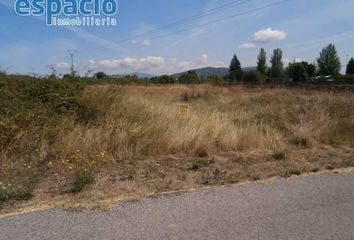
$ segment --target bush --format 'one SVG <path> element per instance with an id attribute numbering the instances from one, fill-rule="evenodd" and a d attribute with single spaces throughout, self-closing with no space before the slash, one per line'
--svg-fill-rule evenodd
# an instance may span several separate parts
<path id="1" fill-rule="evenodd" d="M 31 199 L 33 195 L 32 194 L 30 191 L 25 191 L 17 190 L 19 191 L 11 192 L 0 192 L 0 208 L 5 203 L 12 200 L 22 201 L 23 200 L 27 200 Z"/>
<path id="2" fill-rule="evenodd" d="M 219 86 L 223 86 L 224 84 L 224 78 L 222 76 L 218 75 L 213 75 L 209 77 L 208 76 L 208 80 L 212 85 Z"/>
<path id="3" fill-rule="evenodd" d="M 212 159 L 209 160 L 201 158 L 197 158 L 199 159 L 195 159 L 192 163 L 192 164 L 188 169 L 192 171 L 197 171 L 201 169 L 201 168 L 205 168 L 210 166 L 211 165 L 215 163 L 216 162 Z"/>
<path id="4" fill-rule="evenodd" d="M 91 184 L 94 180 L 94 178 L 91 173 L 87 172 L 79 171 L 77 171 L 74 176 L 74 179 L 72 188 L 72 192 L 75 193 L 79 193 L 83 191 L 84 191 L 86 186 Z"/>
<path id="5" fill-rule="evenodd" d="M 109 78 L 109 76 L 103 72 L 97 72 L 95 75 L 96 78 L 99 79 L 105 79 Z"/>
<path id="6" fill-rule="evenodd" d="M 290 143 L 299 147 L 306 148 L 310 148 L 312 145 L 311 139 L 307 138 L 309 137 L 299 136 L 293 136 L 295 137 L 291 138 Z"/>
<path id="7" fill-rule="evenodd" d="M 178 80 L 180 83 L 189 84 L 195 84 L 200 82 L 200 80 L 198 74 L 194 71 L 188 71 L 188 72 L 180 76 Z"/>
<path id="8" fill-rule="evenodd" d="M 263 78 L 259 72 L 257 71 L 251 71 L 249 72 L 245 72 L 243 75 L 243 82 L 246 83 L 256 83 L 258 84 L 263 82 Z"/>
<path id="9" fill-rule="evenodd" d="M 286 158 L 286 156 L 284 152 L 280 151 L 276 151 L 273 153 L 273 157 L 274 159 L 279 161 L 287 159 Z"/>
<path id="10" fill-rule="evenodd" d="M 176 79 L 174 77 L 167 75 L 161 75 L 163 76 L 155 77 L 151 78 L 152 83 L 157 84 L 171 84 L 176 82 Z"/>
<path id="11" fill-rule="evenodd" d="M 347 80 L 351 82 L 354 82 L 354 76 L 353 74 L 351 75 L 342 75 L 334 76 L 333 79 L 337 80 L 335 81 L 342 80 Z"/>

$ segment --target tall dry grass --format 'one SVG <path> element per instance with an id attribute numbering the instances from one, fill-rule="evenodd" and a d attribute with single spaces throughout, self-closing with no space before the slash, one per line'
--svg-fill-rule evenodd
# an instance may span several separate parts
<path id="1" fill-rule="evenodd" d="M 237 151 L 252 150 L 259 151 L 289 148 L 294 144 L 303 145 L 329 143 L 352 143 L 353 116 L 354 112 L 352 106 L 354 99 L 352 94 L 335 94 L 320 92 L 301 92 L 285 89 L 250 91 L 243 91 L 232 88 L 227 89 L 207 86 L 197 87 L 122 87 L 102 86 L 87 88 L 83 94 L 85 100 L 104 113 L 103 117 L 94 123 L 84 125 L 69 123 L 71 131 L 63 137 L 62 149 L 64 153 L 79 149 L 83 152 L 106 150 L 115 157 L 122 158 L 142 156 L 150 156 L 166 154 L 196 154 L 200 151 L 206 151 L 212 153 L 223 151 Z M 190 101 L 191 113 L 188 119 L 178 119 L 178 106 L 181 101 L 181 97 L 185 92 L 196 95 Z M 340 131 L 341 136 L 337 136 L 340 128 L 345 126 L 348 131 Z"/>
<path id="2" fill-rule="evenodd" d="M 88 110 L 58 118 L 54 115 L 40 131 L 34 145 L 30 136 L 38 126 L 17 133 L 8 148 L 1 151 L 0 162 L 2 169 L 0 176 L 1 189 L 15 189 L 10 193 L 21 199 L 27 197 L 32 183 L 41 183 L 41 179 L 46 179 L 44 183 L 53 184 L 60 192 L 71 191 L 82 191 L 85 185 L 93 182 L 96 174 L 108 171 L 114 166 L 121 164 L 126 167 L 124 179 L 134 179 L 140 174 L 152 176 L 143 169 L 138 169 L 134 162 L 168 155 L 193 157 L 206 156 L 229 152 L 273 152 L 280 153 L 294 149 L 303 149 L 321 146 L 354 146 L 354 95 L 349 93 L 335 93 L 286 89 L 243 89 L 239 87 L 224 88 L 206 85 L 192 86 L 133 86 L 93 85 L 85 89 L 81 94 L 80 101 Z M 178 105 L 186 100 L 192 109 L 188 119 L 180 119 L 178 115 Z M 182 169 L 186 166 L 172 166 L 173 169 Z M 165 174 L 159 173 L 155 177 L 164 178 Z M 220 166 L 227 168 L 229 163 L 224 163 Z M 150 165 L 146 162 L 145 167 L 150 170 Z M 177 170 L 173 178 L 180 175 Z M 217 178 L 221 177 L 217 170 Z M 25 193 L 20 189 L 28 189 Z"/>

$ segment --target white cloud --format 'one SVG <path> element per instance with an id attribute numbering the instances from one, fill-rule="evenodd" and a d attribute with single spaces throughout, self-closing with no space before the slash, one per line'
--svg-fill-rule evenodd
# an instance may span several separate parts
<path id="1" fill-rule="evenodd" d="M 78 64 L 77 68 L 80 69 L 80 72 L 85 72 L 89 69 L 96 71 L 103 71 L 110 74 L 119 74 L 135 72 L 142 72 L 156 74 L 170 74 L 198 68 L 207 67 L 207 66 L 218 67 L 224 66 L 224 62 L 215 60 L 210 60 L 207 54 L 203 54 L 195 59 L 189 60 L 178 60 L 174 58 L 169 59 L 159 56 L 149 56 L 141 58 L 133 58 L 129 57 L 120 59 L 107 59 L 98 61 L 94 60 L 90 60 L 86 62 L 82 62 Z M 59 63 L 55 66 L 59 69 L 67 70 L 71 66 L 67 63 Z"/>
<path id="2" fill-rule="evenodd" d="M 254 41 L 264 43 L 273 41 L 278 40 L 282 40 L 286 39 L 287 36 L 285 32 L 277 30 L 272 30 L 272 28 L 266 28 L 268 29 L 263 29 L 255 33 L 254 34 Z"/>
<path id="3" fill-rule="evenodd" d="M 204 54 L 201 55 L 199 59 L 200 59 L 200 62 L 198 63 L 203 64 L 208 63 L 208 59 L 209 59 L 208 55 L 204 53 Z"/>
<path id="4" fill-rule="evenodd" d="M 140 41 L 134 40 L 131 42 L 132 44 L 140 46 L 149 46 L 153 43 L 148 39 L 147 39 Z"/>
<path id="5" fill-rule="evenodd" d="M 257 46 L 253 43 L 244 43 L 245 44 L 241 44 L 239 47 L 239 48 L 244 49 L 249 49 L 254 48 Z"/>
<path id="6" fill-rule="evenodd" d="M 60 62 L 56 64 L 55 63 L 54 67 L 59 69 L 60 70 L 66 70 L 70 69 L 70 64 L 65 62 Z"/>

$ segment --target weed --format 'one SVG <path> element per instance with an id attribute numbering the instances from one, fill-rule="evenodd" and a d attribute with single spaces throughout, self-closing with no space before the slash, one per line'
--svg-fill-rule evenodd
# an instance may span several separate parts
<path id="1" fill-rule="evenodd" d="M 226 172 L 220 171 L 217 167 L 212 173 L 211 175 L 207 175 L 202 177 L 200 181 L 201 184 L 204 185 L 214 185 L 220 182 L 226 178 Z"/>
<path id="2" fill-rule="evenodd" d="M 253 181 L 258 181 L 262 178 L 258 175 L 253 175 L 252 178 Z"/>
<path id="3" fill-rule="evenodd" d="M 83 191 L 84 191 L 86 186 L 92 184 L 94 180 L 94 178 L 91 173 L 79 171 L 75 173 L 73 182 L 72 187 L 72 192 L 75 193 L 79 193 Z"/>
<path id="4" fill-rule="evenodd" d="M 288 178 L 294 175 L 298 176 L 302 174 L 302 172 L 300 170 L 296 169 L 291 169 L 287 170 L 282 174 L 279 175 L 284 178 Z"/>
<path id="5" fill-rule="evenodd" d="M 275 151 L 273 154 L 273 158 L 276 160 L 281 161 L 286 159 L 286 154 L 282 151 Z"/>
<path id="6" fill-rule="evenodd" d="M 29 200 L 33 196 L 30 190 L 29 189 L 27 190 L 19 190 L 7 192 L 3 191 L 0 191 L 0 208 L 5 203 L 12 200 L 22 201 L 23 200 Z"/>
<path id="7" fill-rule="evenodd" d="M 294 145 L 295 145 L 299 147 L 306 148 L 308 148 L 312 146 L 311 141 L 309 138 L 296 136 L 294 137 L 289 141 Z"/>
<path id="8" fill-rule="evenodd" d="M 335 168 L 333 164 L 326 164 L 325 167 L 327 170 L 334 170 Z"/>
<path id="9" fill-rule="evenodd" d="M 203 168 L 209 167 L 211 165 L 215 163 L 215 161 L 213 160 L 208 160 L 200 158 L 199 159 L 195 159 L 192 163 L 191 167 L 187 168 L 192 171 L 197 171 Z"/>

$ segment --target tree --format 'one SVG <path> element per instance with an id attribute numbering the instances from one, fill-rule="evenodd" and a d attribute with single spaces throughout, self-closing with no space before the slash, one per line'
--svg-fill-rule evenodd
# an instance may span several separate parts
<path id="1" fill-rule="evenodd" d="M 267 72 L 267 67 L 268 69 L 266 62 L 267 62 L 267 58 L 266 51 L 265 52 L 264 48 L 261 48 L 259 52 L 257 64 L 257 69 L 258 71 L 263 77 L 266 76 Z"/>
<path id="2" fill-rule="evenodd" d="M 306 73 L 308 78 L 310 78 L 310 79 L 314 77 L 316 72 L 316 65 L 314 63 L 310 63 L 310 64 L 307 62 L 302 62 L 303 66 L 304 65 Z"/>
<path id="3" fill-rule="evenodd" d="M 281 49 L 279 48 L 278 48 L 273 51 L 273 54 L 270 61 L 271 63 L 271 77 L 274 78 L 278 78 L 282 76 L 284 71 L 284 69 L 282 59 L 283 54 Z"/>
<path id="4" fill-rule="evenodd" d="M 321 50 L 320 56 L 317 60 L 319 74 L 324 76 L 329 75 L 338 75 L 340 71 L 341 67 L 341 63 L 335 46 L 334 44 L 330 44 Z"/>
<path id="5" fill-rule="evenodd" d="M 354 58 L 351 58 L 348 63 L 346 71 L 346 74 L 354 74 Z"/>
<path id="6" fill-rule="evenodd" d="M 199 77 L 196 71 L 191 70 L 184 74 L 179 77 L 179 82 L 181 83 L 190 84 L 194 84 L 199 82 Z"/>
<path id="7" fill-rule="evenodd" d="M 99 79 L 104 79 L 108 78 L 108 75 L 103 72 L 97 72 L 95 75 L 96 78 Z"/>
<path id="8" fill-rule="evenodd" d="M 249 83 L 253 84 L 255 83 L 257 84 L 262 83 L 262 82 L 264 79 L 262 75 L 261 75 L 259 71 L 248 71 L 250 72 L 245 72 L 243 75 L 243 80 L 245 83 Z"/>
<path id="9" fill-rule="evenodd" d="M 242 71 L 241 65 L 239 60 L 238 59 L 236 55 L 234 55 L 231 62 L 229 69 L 229 76 L 230 80 L 235 82 L 236 81 L 241 80 L 243 72 Z"/>
<path id="10" fill-rule="evenodd" d="M 304 81 L 307 80 L 305 65 L 307 65 L 302 62 L 303 63 L 289 63 L 289 65 L 287 70 L 288 76 L 292 78 L 294 82 Z"/>

